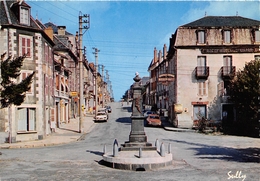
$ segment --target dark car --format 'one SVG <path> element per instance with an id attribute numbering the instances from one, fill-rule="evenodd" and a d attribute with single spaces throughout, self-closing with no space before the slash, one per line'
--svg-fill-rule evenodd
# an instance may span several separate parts
<path id="1" fill-rule="evenodd" d="M 111 113 L 112 111 L 111 106 L 106 106 L 106 109 L 108 113 Z"/>

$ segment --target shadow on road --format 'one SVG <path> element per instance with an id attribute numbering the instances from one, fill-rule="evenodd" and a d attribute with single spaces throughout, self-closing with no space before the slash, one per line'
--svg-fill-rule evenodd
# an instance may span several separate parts
<path id="1" fill-rule="evenodd" d="M 87 150 L 85 151 L 96 155 L 103 156 L 103 152 L 97 151 Z"/>
<path id="2" fill-rule="evenodd" d="M 129 117 L 124 117 L 116 119 L 116 122 L 127 124 L 131 124 L 131 118 Z"/>
<path id="3" fill-rule="evenodd" d="M 121 109 L 122 112 L 132 112 L 132 108 L 128 106 L 126 107 L 122 106 L 124 107 L 116 108 L 117 109 Z"/>
<path id="4" fill-rule="evenodd" d="M 177 140 L 168 139 L 167 141 L 179 143 L 183 144 L 187 144 L 191 146 L 197 146 L 195 147 L 188 148 L 191 150 L 195 150 L 196 154 L 194 155 L 201 156 L 198 158 L 205 159 L 217 159 L 230 161 L 241 162 L 245 162 L 260 163 L 260 159 L 259 155 L 260 151 L 260 148 L 256 148 L 252 147 L 248 148 L 235 148 L 216 146 L 211 146 L 204 144 L 190 142 Z"/>
<path id="5" fill-rule="evenodd" d="M 74 130 L 65 128 L 58 128 L 62 130 L 69 131 L 79 133 L 79 131 L 78 130 Z"/>

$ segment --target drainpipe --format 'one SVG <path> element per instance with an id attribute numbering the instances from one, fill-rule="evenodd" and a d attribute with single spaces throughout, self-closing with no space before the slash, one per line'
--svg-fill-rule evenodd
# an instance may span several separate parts
<path id="1" fill-rule="evenodd" d="M 12 105 L 8 106 L 8 116 L 9 130 L 9 142 L 11 145 L 12 141 L 12 110 L 11 106 Z M 7 40 L 7 55 L 9 58 L 9 52 L 10 54 L 9 50 L 9 46 L 10 32 L 9 28 L 7 28 L 7 37 L 8 35 Z"/>

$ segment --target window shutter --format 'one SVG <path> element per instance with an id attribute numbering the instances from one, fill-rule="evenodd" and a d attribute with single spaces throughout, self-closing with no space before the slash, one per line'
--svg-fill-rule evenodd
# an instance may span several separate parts
<path id="1" fill-rule="evenodd" d="M 29 14 L 27 9 L 23 9 L 24 13 L 24 23 L 27 25 L 29 25 Z"/>
<path id="2" fill-rule="evenodd" d="M 255 42 L 260 42 L 260 31 L 258 30 L 256 30 L 255 33 Z"/>
<path id="3" fill-rule="evenodd" d="M 29 50 L 30 54 L 29 56 L 32 57 L 33 55 L 33 38 L 31 36 L 30 40 L 30 44 L 29 48 L 30 52 Z"/>
<path id="4" fill-rule="evenodd" d="M 29 131 L 34 131 L 35 129 L 35 109 L 33 108 L 29 108 Z"/>
<path id="5" fill-rule="evenodd" d="M 227 43 L 231 43 L 231 33 L 228 29 L 228 31 L 224 31 L 224 42 Z"/>
<path id="6" fill-rule="evenodd" d="M 56 89 L 59 90 L 59 77 L 60 76 L 56 75 Z"/>
<path id="7" fill-rule="evenodd" d="M 25 40 L 27 39 L 23 38 L 22 39 L 22 55 L 26 54 L 26 45 Z"/>
<path id="8" fill-rule="evenodd" d="M 203 31 L 198 31 L 198 43 L 205 43 L 205 32 Z"/>
<path id="9" fill-rule="evenodd" d="M 22 23 L 23 25 L 24 21 L 24 9 L 22 7 L 20 10 L 20 23 Z"/>
<path id="10" fill-rule="evenodd" d="M 22 56 L 22 38 L 23 37 L 19 36 L 19 56 Z"/>
<path id="11" fill-rule="evenodd" d="M 27 117 L 26 112 L 27 114 L 26 108 L 18 108 L 18 131 L 27 131 Z"/>

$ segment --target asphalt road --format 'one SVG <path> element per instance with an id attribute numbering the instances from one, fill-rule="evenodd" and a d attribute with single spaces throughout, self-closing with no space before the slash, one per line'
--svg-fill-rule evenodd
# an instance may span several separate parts
<path id="1" fill-rule="evenodd" d="M 112 144 L 116 138 L 120 145 L 128 140 L 131 127 L 130 110 L 130 105 L 125 104 L 122 108 L 120 103 L 111 103 L 112 112 L 107 123 L 95 123 L 95 128 L 83 140 L 66 145 L 40 148 L 20 149 L 2 149 L 0 157 L 0 181 L 5 180 L 85 180 L 89 181 L 104 180 L 108 181 L 121 180 L 131 181 L 140 180 L 147 180 L 151 181 L 156 180 L 176 180 L 180 181 L 185 180 L 203 181 L 201 180 L 220 181 L 226 180 L 233 181 L 239 181 L 243 180 L 254 181 L 260 181 L 260 139 L 254 138 L 219 135 L 218 136 L 208 135 L 190 132 L 177 132 L 167 131 L 162 128 L 145 127 L 145 131 L 149 142 L 154 144 L 156 139 L 167 144 L 171 144 L 173 156 L 173 165 L 169 167 L 151 171 L 128 171 L 109 168 L 101 164 L 103 149 L 105 144 L 108 151 L 112 150 Z"/>

